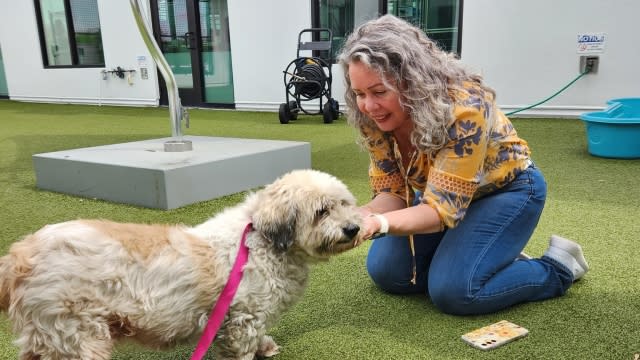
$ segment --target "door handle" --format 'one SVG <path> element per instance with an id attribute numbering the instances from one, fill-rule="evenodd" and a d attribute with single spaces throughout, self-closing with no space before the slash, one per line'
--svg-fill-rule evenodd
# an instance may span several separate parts
<path id="1" fill-rule="evenodd" d="M 195 49 L 196 47 L 195 36 L 194 32 L 187 32 L 184 34 L 185 44 L 186 42 L 186 47 L 190 49 Z"/>

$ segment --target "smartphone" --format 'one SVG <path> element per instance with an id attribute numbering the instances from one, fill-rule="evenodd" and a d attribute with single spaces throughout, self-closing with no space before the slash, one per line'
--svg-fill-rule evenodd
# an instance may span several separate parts
<path id="1" fill-rule="evenodd" d="M 484 350 L 494 349 L 509 342 L 523 337 L 528 334 L 528 330 L 520 326 L 506 320 L 503 320 L 496 323 L 483 327 L 462 335 L 461 339 L 473 347 Z"/>

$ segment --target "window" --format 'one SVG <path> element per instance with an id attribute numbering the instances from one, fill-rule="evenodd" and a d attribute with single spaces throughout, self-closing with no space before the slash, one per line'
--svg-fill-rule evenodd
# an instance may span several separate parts
<path id="1" fill-rule="evenodd" d="M 346 38 L 353 30 L 358 25 L 366 20 L 377 17 L 379 13 L 379 6 L 378 1 L 364 0 L 312 0 L 312 23 L 314 28 L 329 28 L 332 33 L 332 57 L 331 61 L 335 61 L 336 56 L 340 50 Z M 319 57 L 327 58 L 326 54 L 318 54 Z M 327 39 L 316 39 L 319 40 L 329 40 Z"/>
<path id="2" fill-rule="evenodd" d="M 100 67 L 104 66 L 104 59 L 100 23 L 97 5 L 97 0 L 35 0 L 36 15 L 38 22 L 44 65 L 48 67 Z"/>
<path id="3" fill-rule="evenodd" d="M 317 27 L 330 29 L 333 37 L 332 42 L 332 59 L 329 61 L 334 61 L 335 57 L 340 49 L 344 41 L 346 36 L 354 27 L 353 19 L 354 7 L 353 1 L 337 0 L 319 0 L 319 23 Z M 323 58 L 328 58 L 328 54 L 318 54 Z M 322 33 L 322 37 L 326 37 L 326 33 Z M 328 38 L 321 38 L 320 40 L 328 40 Z"/>
<path id="4" fill-rule="evenodd" d="M 334 57 L 339 51 L 346 37 L 354 28 L 364 21 L 375 18 L 380 14 L 389 13 L 404 19 L 421 28 L 428 36 L 439 44 L 444 50 L 460 54 L 460 29 L 463 0 L 380 0 L 376 1 L 368 0 L 312 0 L 312 21 L 313 27 L 331 28 L 333 35 L 333 44 L 332 48 Z"/>
<path id="5" fill-rule="evenodd" d="M 462 0 L 388 0 L 387 5 L 387 13 L 395 15 L 419 27 L 433 40 L 437 42 L 442 49 L 460 54 L 460 10 Z"/>

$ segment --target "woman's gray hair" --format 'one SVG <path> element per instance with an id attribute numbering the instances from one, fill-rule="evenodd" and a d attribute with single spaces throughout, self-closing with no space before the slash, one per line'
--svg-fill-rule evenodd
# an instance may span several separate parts
<path id="1" fill-rule="evenodd" d="M 452 94 L 457 90 L 463 90 L 463 82 L 468 81 L 475 83 L 495 96 L 493 90 L 483 85 L 481 76 L 468 71 L 455 56 L 440 49 L 435 42 L 428 38 L 422 30 L 392 15 L 385 15 L 361 25 L 347 38 L 337 60 L 342 67 L 347 88 L 345 95 L 349 123 L 361 132 L 364 138 L 364 132 L 377 128 L 375 123 L 359 110 L 348 74 L 349 64 L 353 62 L 361 62 L 379 74 L 386 86 L 400 94 L 401 105 L 407 110 L 415 125 L 411 137 L 411 142 L 418 150 L 430 153 L 443 147 L 448 140 L 448 127 L 452 124 L 454 101 Z M 360 143 L 366 147 L 366 138 Z"/>

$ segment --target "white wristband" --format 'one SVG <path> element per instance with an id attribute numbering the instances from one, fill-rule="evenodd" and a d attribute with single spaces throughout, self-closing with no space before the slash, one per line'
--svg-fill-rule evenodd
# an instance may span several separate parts
<path id="1" fill-rule="evenodd" d="M 389 229 L 389 223 L 386 217 L 381 214 L 371 214 L 371 216 L 376 217 L 380 223 L 380 228 L 379 233 L 384 234 L 388 233 Z"/>

